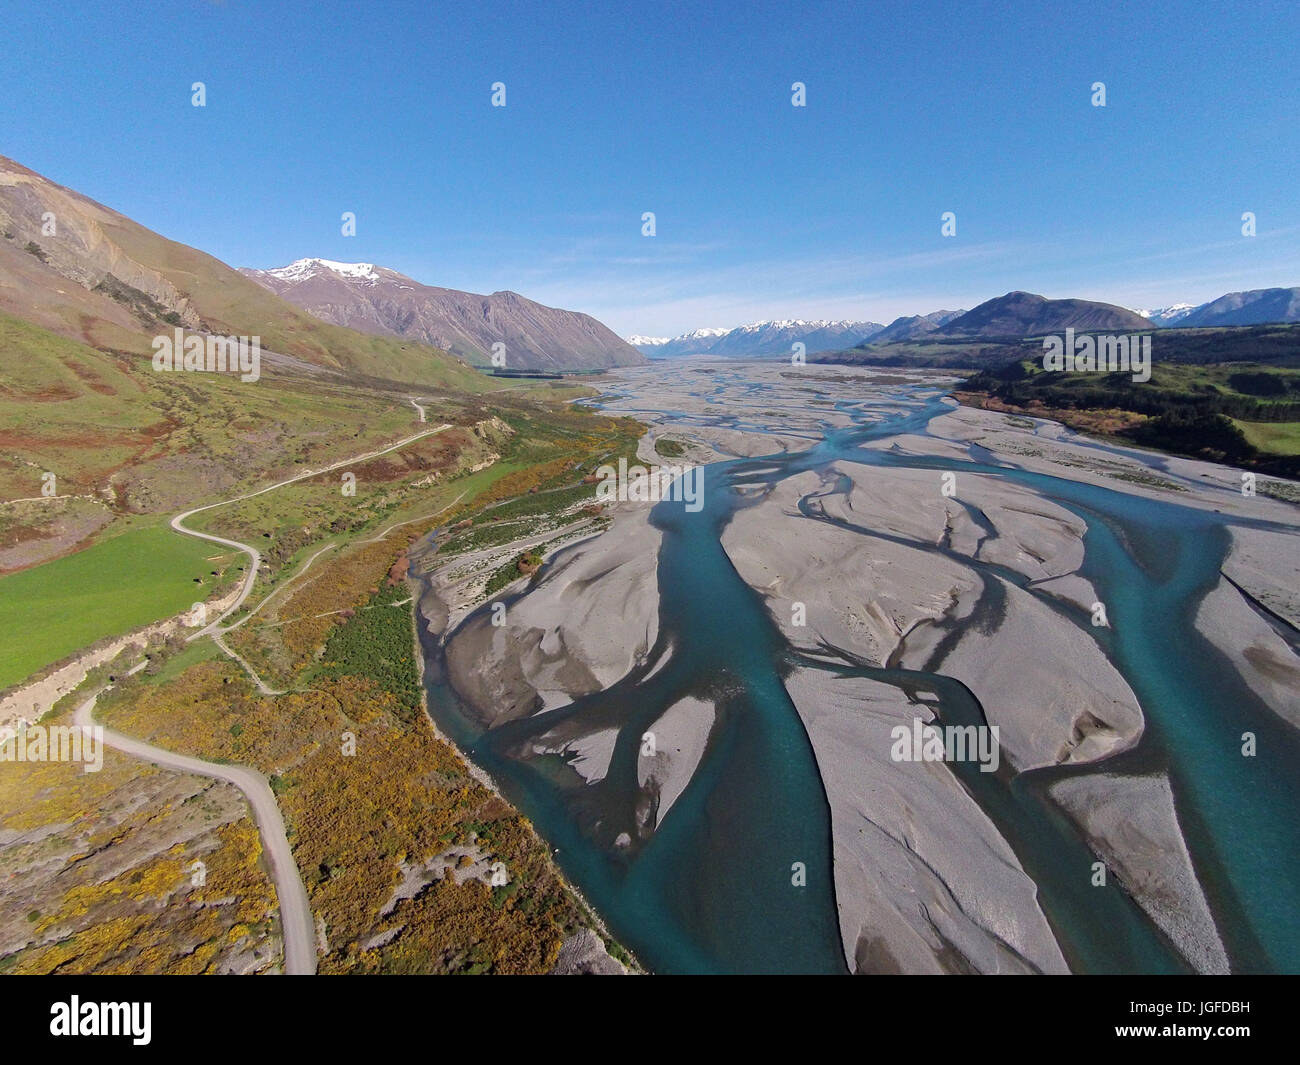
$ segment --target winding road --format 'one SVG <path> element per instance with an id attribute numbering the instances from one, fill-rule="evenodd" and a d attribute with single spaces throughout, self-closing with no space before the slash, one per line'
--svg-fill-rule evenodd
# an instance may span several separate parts
<path id="1" fill-rule="evenodd" d="M 96 691 L 77 708 L 73 717 L 76 725 L 102 727 L 104 743 L 122 752 L 174 770 L 193 773 L 231 783 L 243 793 L 250 805 L 270 863 L 279 905 L 284 944 L 284 969 L 290 975 L 315 975 L 317 963 L 317 937 L 307 893 L 288 840 L 281 812 L 265 776 L 251 767 L 215 763 L 172 752 L 99 725 L 92 719 L 96 700 L 111 684 Z M 243 606 L 253 588 L 262 557 L 252 545 L 187 528 L 183 522 L 197 513 L 246 500 L 294 483 L 373 459 L 450 428 L 450 422 L 412 435 L 386 447 L 291 477 L 256 491 L 189 510 L 171 519 L 172 530 L 239 550 L 251 560 L 238 597 L 221 615 L 187 638 L 191 641 L 209 634 L 221 649 L 246 668 L 263 694 L 284 694 L 270 690 L 242 659 L 223 643 L 221 635 L 238 625 L 223 630 L 220 623 Z M 412 398 L 423 423 L 425 419 L 425 409 Z M 146 665 L 141 662 L 126 674 L 136 673 Z M 322 553 L 325 549 L 312 556 L 307 565 Z"/>
<path id="2" fill-rule="evenodd" d="M 204 635 L 221 634 L 220 622 L 239 610 L 251 592 L 261 563 L 261 555 L 254 547 L 240 542 L 187 528 L 183 523 L 195 514 L 250 499 L 291 484 L 376 458 L 406 446 L 418 440 L 451 428 L 451 423 L 444 424 L 407 437 L 389 446 L 341 461 L 320 469 L 304 472 L 261 489 L 222 501 L 193 508 L 172 518 L 170 524 L 175 531 L 239 550 L 249 557 L 250 563 L 240 593 L 232 604 L 218 617 L 187 638 L 192 641 Z"/>
<path id="3" fill-rule="evenodd" d="M 74 715 L 75 725 L 103 727 L 103 742 L 122 752 L 174 770 L 196 774 L 230 783 L 239 789 L 249 802 L 270 864 L 279 906 L 284 946 L 284 969 L 289 975 L 314 975 L 317 963 L 316 936 L 308 897 L 288 841 L 282 816 L 266 778 L 254 769 L 245 766 L 217 764 L 166 750 L 99 725 L 92 718 L 98 696 L 110 685 L 95 692 L 79 706 Z M 130 672 L 144 667 L 142 662 Z"/>

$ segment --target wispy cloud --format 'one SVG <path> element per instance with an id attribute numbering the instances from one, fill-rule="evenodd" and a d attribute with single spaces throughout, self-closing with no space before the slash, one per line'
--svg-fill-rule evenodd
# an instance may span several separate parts
<path id="1" fill-rule="evenodd" d="M 751 250 L 735 236 L 687 241 L 663 237 L 616 240 L 600 235 L 534 240 L 526 253 L 509 241 L 476 244 L 477 266 L 447 274 L 447 262 L 409 273 L 426 283 L 486 291 L 509 287 L 541 302 L 590 313 L 621 334 L 675 335 L 699 327 L 730 327 L 756 320 L 782 318 L 873 320 L 886 323 L 901 315 L 972 306 L 1014 288 L 1028 289 L 1052 297 L 1074 296 L 1132 307 L 1156 307 L 1178 302 L 1202 303 L 1232 290 L 1298 283 L 1300 227 L 1296 225 L 1208 243 L 1162 244 L 1159 231 L 1135 234 L 1125 245 L 1084 233 L 1060 240 L 946 241 L 920 251 L 774 254 L 770 245 Z"/>
<path id="2" fill-rule="evenodd" d="M 1029 251 L 1025 245 L 994 243 L 950 247 L 901 255 L 854 255 L 810 256 L 721 263 L 709 262 L 722 245 L 659 245 L 653 254 L 633 256 L 603 253 L 598 244 L 588 242 L 537 262 L 519 273 L 519 282 L 534 299 L 588 311 L 622 333 L 651 332 L 671 334 L 706 325 L 728 326 L 758 319 L 779 317 L 886 319 L 935 307 L 916 303 L 934 288 L 934 275 L 998 261 L 1008 262 Z"/>

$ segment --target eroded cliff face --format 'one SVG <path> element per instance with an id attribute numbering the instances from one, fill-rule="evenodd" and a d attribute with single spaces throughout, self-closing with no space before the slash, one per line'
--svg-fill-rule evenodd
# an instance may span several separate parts
<path id="1" fill-rule="evenodd" d="M 55 322 L 68 327 L 76 323 L 41 313 L 44 308 L 62 304 L 130 331 L 138 330 L 143 322 L 166 315 L 169 323 L 197 329 L 201 319 L 189 297 L 159 270 L 132 254 L 133 222 L 69 189 L 49 181 L 13 161 L 0 156 L 0 274 L 5 280 L 0 306 L 49 327 Z"/>

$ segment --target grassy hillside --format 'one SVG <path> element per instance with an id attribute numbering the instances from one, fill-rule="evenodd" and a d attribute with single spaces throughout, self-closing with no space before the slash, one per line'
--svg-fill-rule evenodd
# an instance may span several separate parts
<path id="1" fill-rule="evenodd" d="M 1236 363 L 1225 365 L 1155 363 L 1149 382 L 1134 382 L 1128 373 L 1047 373 L 1037 362 L 1025 359 L 991 371 L 981 371 L 965 381 L 957 394 L 963 401 L 993 409 L 1012 410 L 1055 418 L 1073 427 L 1115 436 L 1164 450 L 1256 468 L 1286 477 L 1300 474 L 1300 368 L 1262 364 Z"/>
<path id="2" fill-rule="evenodd" d="M 490 432 L 479 430 L 497 404 L 537 442 L 555 432 L 550 423 L 587 425 L 592 418 L 567 412 L 559 398 L 567 391 L 520 386 L 483 399 L 426 399 L 429 421 L 421 424 L 408 394 L 371 391 L 345 382 L 270 375 L 250 384 L 231 376 L 155 372 L 147 358 L 102 352 L 11 317 L 0 315 L 0 571 L 0 624 L 0 689 L 100 639 L 176 613 L 211 595 L 211 570 L 227 564 L 220 549 L 166 530 L 164 519 L 184 509 L 236 496 L 293 475 L 372 451 L 446 421 L 454 427 L 353 467 L 355 492 L 344 497 L 336 472 L 200 516 L 195 525 L 233 530 L 246 541 L 257 542 L 271 566 L 296 562 L 305 550 L 423 513 L 426 498 L 473 467 L 498 458 Z M 45 473 L 54 473 L 57 498 L 41 496 Z M 545 420 L 531 420 L 536 404 L 560 409 Z M 502 476 L 515 466 L 508 463 L 476 477 Z"/>
<path id="3" fill-rule="evenodd" d="M 247 623 L 228 638 L 269 677 L 287 676 L 296 690 L 279 697 L 260 696 L 243 670 L 206 639 L 186 648 L 154 646 L 145 671 L 122 680 L 98 702 L 105 723 L 174 750 L 254 766 L 269 776 L 290 834 L 294 855 L 329 944 L 320 961 L 320 972 L 547 972 L 567 937 L 596 923 L 553 866 L 548 848 L 522 816 L 476 780 L 421 712 L 406 550 L 417 536 L 444 523 L 475 518 L 489 506 L 515 514 L 549 505 L 548 489 L 580 479 L 584 468 L 613 455 L 634 453 L 643 426 L 577 411 L 548 388 L 522 394 L 510 390 L 474 403 L 470 423 L 358 466 L 356 497 L 343 497 L 329 478 L 313 479 L 204 516 L 213 527 L 258 539 L 271 564 L 256 588 Z M 130 878 L 104 879 L 81 851 L 59 872 L 61 889 L 41 897 L 39 926 L 68 929 L 59 940 L 0 957 L 0 971 L 99 971 L 126 958 L 154 971 L 195 971 L 213 957 L 214 944 L 243 943 L 251 931 L 225 932 L 229 898 L 250 896 L 249 908 L 265 909 L 258 883 L 243 887 L 220 863 L 221 853 L 210 847 L 201 852 L 219 896 L 174 890 L 178 877 L 134 862 Z M 98 637 L 97 619 L 116 626 L 144 620 L 134 609 L 189 606 L 194 574 L 212 582 L 212 567 L 234 580 L 242 558 L 208 559 L 222 549 L 165 532 L 160 518 L 60 561 L 0 580 L 0 632 L 23 635 L 0 655 L 0 682 L 36 667 L 34 656 Z M 78 774 L 76 792 L 22 780 L 10 796 L 33 815 L 27 828 L 58 824 L 42 814 L 55 801 L 60 823 L 95 819 L 109 803 L 110 765 L 103 774 Z M 172 902 L 137 921 L 119 904 L 106 922 L 102 900 L 112 891 L 136 891 L 136 870 Z M 161 823 L 168 806 L 138 797 L 133 805 Z M 390 901 L 412 874 L 422 877 L 418 894 Z M 354 736 L 359 757 L 340 757 L 340 735 Z M 252 856 L 240 873 L 256 872 L 256 836 L 243 847 Z M 328 542 L 335 545 L 303 573 L 303 562 Z M 292 557 L 279 554 L 296 531 L 313 539 L 294 542 Z M 154 936 L 148 955 L 133 950 L 142 934 Z M 490 881 L 498 862 L 509 872 L 506 885 Z M 181 836 L 166 822 L 169 846 Z M 104 787 L 88 794 L 83 777 Z M 500 451 L 503 460 L 474 471 Z"/>
<path id="4" fill-rule="evenodd" d="M 44 472 L 54 472 L 59 479 L 60 494 L 86 489 L 151 447 L 156 435 L 166 428 L 162 389 L 131 368 L 131 364 L 5 315 L 0 315 L 0 468 L 0 499 L 39 496 Z"/>
<path id="5" fill-rule="evenodd" d="M 213 333 L 262 336 L 262 348 L 292 355 L 313 363 L 385 380 L 416 383 L 453 391 L 480 391 L 493 386 L 484 376 L 441 350 L 422 344 L 367 334 L 322 322 L 284 301 L 211 256 L 135 226 L 111 227 L 112 238 L 133 258 L 158 271 L 188 297 Z"/>
<path id="6" fill-rule="evenodd" d="M 1208 365 L 1233 362 L 1264 363 L 1274 367 L 1300 367 L 1300 323 L 1232 328 L 1172 329 L 1151 328 L 1145 331 L 1151 335 L 1153 361 L 1158 364 Z M 929 336 L 912 340 L 878 344 L 869 343 L 846 351 L 820 353 L 810 356 L 810 361 L 840 364 L 893 366 L 924 366 L 979 369 L 996 368 L 1021 359 L 1041 361 L 1043 353 L 1042 338 L 1010 339 L 986 338 L 937 338 Z"/>
<path id="7" fill-rule="evenodd" d="M 287 474 L 304 465 L 323 465 L 418 430 L 417 411 L 401 393 L 373 392 L 345 382 L 266 374 L 256 383 L 244 383 L 229 375 L 154 372 L 148 358 L 107 354 L 0 313 L 0 501 L 41 495 L 42 473 L 54 472 L 60 494 L 95 494 L 121 511 L 160 512 L 197 504 L 276 473 Z M 459 402 L 429 402 L 429 418 L 454 418 Z"/>
<path id="8" fill-rule="evenodd" d="M 493 388 L 480 375 L 449 354 L 431 346 L 365 334 L 323 323 L 284 301 L 210 255 L 163 237 L 113 210 L 0 155 L 0 309 L 75 339 L 134 353 L 149 353 L 151 338 L 179 325 L 226 335 L 260 336 L 263 348 L 357 376 L 461 392 Z M 60 219 L 56 232 L 47 232 L 42 221 L 49 213 Z"/>

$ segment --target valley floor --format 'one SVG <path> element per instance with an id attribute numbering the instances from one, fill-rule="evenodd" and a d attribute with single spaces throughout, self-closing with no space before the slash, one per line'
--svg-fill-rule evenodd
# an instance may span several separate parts
<path id="1" fill-rule="evenodd" d="M 242 580 L 193 619 L 186 613 L 77 655 L 47 677 L 15 689 L 3 708 L 16 726 L 106 725 L 103 774 L 65 763 L 0 766 L 0 792 L 10 813 L 0 822 L 0 866 L 10 870 L 0 908 L 23 915 L 0 946 L 0 970 L 31 972 L 622 972 L 630 961 L 558 873 L 532 827 L 463 761 L 425 716 L 407 581 L 406 545 L 445 523 L 472 518 L 484 505 L 517 510 L 530 491 L 547 501 L 568 490 L 573 455 L 615 447 L 626 430 L 619 421 L 573 413 L 543 395 L 501 401 L 500 414 L 425 426 L 427 403 L 409 405 L 414 430 L 400 440 L 177 516 L 170 537 L 189 532 L 246 561 Z M 212 795 L 200 817 L 167 820 L 174 793 L 188 804 Z M 211 893 L 230 890 L 240 879 L 248 884 L 239 907 L 215 908 Z M 149 772 L 124 773 L 129 757 L 155 763 Z M 338 491 L 340 468 L 353 475 L 356 492 Z M 84 861 L 87 841 L 104 860 Z"/>
<path id="2" fill-rule="evenodd" d="M 431 559 L 420 610 L 444 649 L 452 698 L 441 714 L 470 744 L 552 840 L 563 838 L 579 884 L 621 937 L 653 968 L 781 969 L 782 964 L 691 924 L 690 911 L 715 905 L 718 884 L 696 864 L 718 808 L 728 808 L 730 880 L 771 876 L 763 839 L 782 836 L 784 814 L 730 808 L 728 754 L 798 715 L 827 807 L 841 965 L 852 971 L 1236 971 L 1293 967 L 1300 959 L 1283 919 L 1300 885 L 1295 867 L 1256 864 L 1250 847 L 1287 843 L 1295 830 L 1262 813 L 1257 837 L 1236 852 L 1216 807 L 1257 815 L 1257 774 L 1299 796 L 1295 758 L 1300 722 L 1300 517 L 1291 503 L 1243 490 L 1241 473 L 1223 466 L 1099 444 L 1052 422 L 961 407 L 941 398 L 954 380 L 929 373 L 695 360 L 618 373 L 601 405 L 652 425 L 637 454 L 643 463 L 706 463 L 707 505 L 694 518 L 678 504 L 617 504 L 609 533 L 549 546 L 538 576 L 503 591 L 497 620 L 480 594 L 464 595 L 465 570 Z M 1002 763 L 996 772 L 893 757 L 894 729 L 917 722 L 997 725 Z M 754 641 L 775 625 L 774 651 L 749 653 L 680 616 L 710 613 L 713 601 L 760 611 Z M 671 867 L 702 885 L 649 904 L 638 870 Z M 800 906 L 780 884 L 760 891 L 773 940 Z M 1254 763 L 1241 753 L 1243 720 L 1273 751 Z M 1178 685 L 1200 662 L 1213 661 L 1214 677 L 1186 696 Z M 713 572 L 721 564 L 750 589 L 746 601 Z M 743 631 L 750 619 L 733 611 L 719 623 Z M 1090 888 L 1094 862 L 1105 870 L 1102 889 Z M 506 555 L 543 537 L 501 544 Z M 813 809 L 790 838 L 818 823 Z"/>

